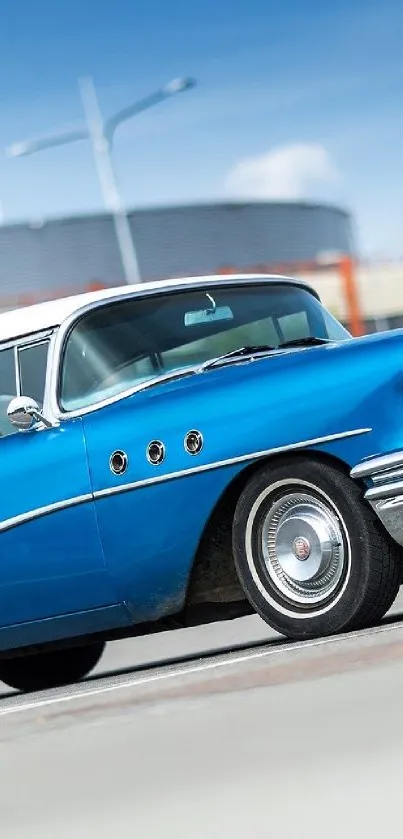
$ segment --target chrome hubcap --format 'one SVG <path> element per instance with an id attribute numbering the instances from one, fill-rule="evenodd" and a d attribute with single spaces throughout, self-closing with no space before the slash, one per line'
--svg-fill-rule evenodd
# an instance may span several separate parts
<path id="1" fill-rule="evenodd" d="M 262 533 L 262 549 L 265 565 L 273 585 L 289 600 L 304 605 L 317 604 L 329 598 L 338 586 L 342 577 L 345 566 L 345 551 L 341 524 L 335 510 L 315 496 L 305 492 L 290 491 L 273 503 L 263 522 Z"/>

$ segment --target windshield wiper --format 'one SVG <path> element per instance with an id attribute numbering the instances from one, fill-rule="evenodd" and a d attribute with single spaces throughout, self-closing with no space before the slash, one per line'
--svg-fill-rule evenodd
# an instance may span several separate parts
<path id="1" fill-rule="evenodd" d="M 330 339 L 313 336 L 308 336 L 310 337 L 298 338 L 283 342 L 279 344 L 278 349 L 295 347 L 304 346 L 310 346 L 321 345 L 331 343 Z"/>
<path id="2" fill-rule="evenodd" d="M 262 344 L 263 345 L 249 345 L 238 348 L 222 355 L 208 360 L 198 367 L 196 372 L 200 373 L 226 362 L 228 360 L 246 357 L 250 357 L 250 361 L 256 356 L 262 355 L 286 348 L 321 345 L 331 343 L 330 339 L 322 338 L 314 336 L 294 339 L 280 343 L 278 346 Z"/>
<path id="3" fill-rule="evenodd" d="M 264 354 L 273 351 L 277 348 L 275 346 L 262 344 L 263 345 L 249 345 L 238 348 L 222 355 L 208 360 L 198 367 L 197 373 L 199 373 L 212 368 L 226 362 L 227 360 L 245 357 L 253 357 L 260 354 Z"/>
<path id="4" fill-rule="evenodd" d="M 328 339 L 312 336 L 304 338 L 295 339 L 281 343 L 277 346 L 265 344 L 257 345 L 249 345 L 243 346 L 216 357 L 210 359 L 198 366 L 175 370 L 157 377 L 147 382 L 144 382 L 144 389 L 179 379 L 197 373 L 201 373 L 233 359 L 247 359 L 252 360 L 257 357 L 285 348 L 289 348 L 301 346 L 312 346 L 330 343 L 332 342 Z"/>

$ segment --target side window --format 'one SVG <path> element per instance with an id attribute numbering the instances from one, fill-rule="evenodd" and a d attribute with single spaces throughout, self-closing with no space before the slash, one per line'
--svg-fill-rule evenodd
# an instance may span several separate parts
<path id="1" fill-rule="evenodd" d="M 17 395 L 14 348 L 10 348 L 0 351 L 0 437 L 6 436 L 10 434 L 15 433 L 16 429 L 10 423 L 7 416 L 7 410 L 9 402 Z"/>
<path id="2" fill-rule="evenodd" d="M 49 341 L 44 342 L 21 348 L 18 353 L 19 358 L 21 394 L 31 397 L 37 401 L 40 406 L 43 406 L 45 388 L 46 372 Z"/>

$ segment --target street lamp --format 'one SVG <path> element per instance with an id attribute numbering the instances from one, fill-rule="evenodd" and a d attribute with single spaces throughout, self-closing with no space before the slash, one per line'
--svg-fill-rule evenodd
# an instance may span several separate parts
<path id="1" fill-rule="evenodd" d="M 176 94 L 194 87 L 195 81 L 188 78 L 174 79 L 162 88 L 113 115 L 107 120 L 103 121 L 98 103 L 95 87 L 92 78 L 79 79 L 80 92 L 86 117 L 86 128 L 48 135 L 13 144 L 5 151 L 8 157 L 21 157 L 54 147 L 87 139 L 92 143 L 94 159 L 106 208 L 112 215 L 127 284 L 141 281 L 137 257 L 128 217 L 119 192 L 112 157 L 112 149 L 115 132 L 119 125 L 130 118 Z"/>

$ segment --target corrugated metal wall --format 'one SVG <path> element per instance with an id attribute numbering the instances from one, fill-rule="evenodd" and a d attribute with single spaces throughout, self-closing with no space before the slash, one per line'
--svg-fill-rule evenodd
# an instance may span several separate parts
<path id="1" fill-rule="evenodd" d="M 256 264 L 312 260 L 323 250 L 338 250 L 348 254 L 352 251 L 351 223 L 348 214 L 334 207 L 308 204 L 259 203 L 178 207 L 138 210 L 130 213 L 130 221 L 136 245 L 143 280 L 200 273 L 213 273 L 227 264 L 240 269 Z M 115 285 L 125 281 L 111 217 L 105 214 L 50 220 L 42 224 L 22 224 L 0 227 L 0 296 L 52 291 L 79 290 L 93 282 Z"/>

